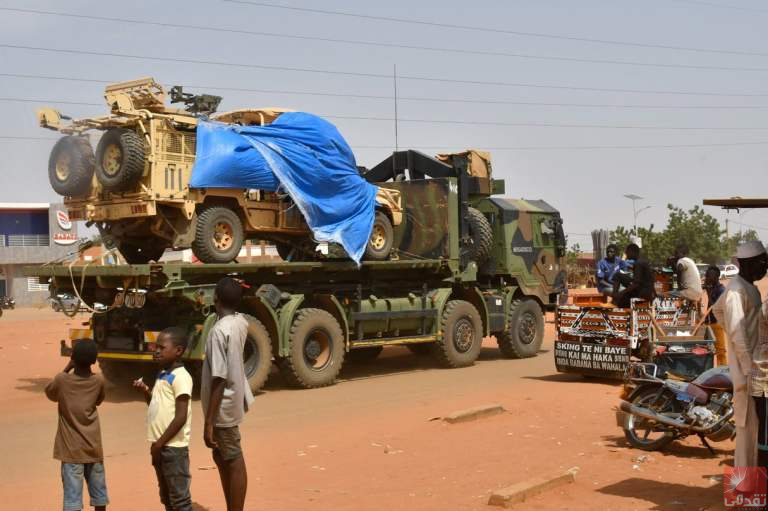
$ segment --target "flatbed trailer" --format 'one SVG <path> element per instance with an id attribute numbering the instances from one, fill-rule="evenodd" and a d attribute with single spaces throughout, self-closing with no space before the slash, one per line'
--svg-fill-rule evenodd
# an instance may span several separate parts
<path id="1" fill-rule="evenodd" d="M 74 293 L 86 304 L 103 303 L 107 310 L 94 312 L 86 327 L 69 331 L 70 342 L 92 337 L 100 346 L 99 361 L 106 378 L 124 383 L 150 369 L 145 362 L 151 362 L 158 331 L 170 326 L 181 326 L 191 332 L 191 342 L 184 358 L 196 373 L 204 354 L 204 340 L 215 319 L 213 297 L 216 281 L 228 275 L 241 281 L 245 289 L 241 311 L 249 322 L 249 336 L 244 356 L 250 384 L 254 391 L 261 387 L 269 374 L 273 359 L 296 387 L 315 387 L 333 383 L 346 357 L 373 360 L 386 345 L 408 345 L 415 353 L 432 353 L 444 367 L 470 366 L 478 357 L 483 337 L 494 334 L 507 340 L 500 348 L 509 356 L 529 357 L 538 353 L 543 327 L 542 310 L 538 305 L 523 317 L 509 314 L 511 308 L 520 307 L 519 288 L 500 281 L 497 287 L 478 284 L 474 264 L 462 271 L 452 260 L 417 260 L 365 262 L 358 268 L 353 262 L 270 262 L 247 264 L 162 264 L 98 266 L 57 265 L 29 268 L 27 274 L 48 277 L 52 289 Z M 518 328 L 510 322 L 522 320 L 532 337 L 524 342 L 503 333 Z M 70 347 L 62 340 L 62 355 L 68 355 Z"/>

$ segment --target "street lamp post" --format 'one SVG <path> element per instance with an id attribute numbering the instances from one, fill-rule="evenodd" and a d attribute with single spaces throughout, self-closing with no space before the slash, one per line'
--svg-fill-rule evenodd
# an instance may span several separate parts
<path id="1" fill-rule="evenodd" d="M 636 207 L 636 201 L 644 198 L 635 194 L 625 194 L 624 196 L 632 201 L 633 209 L 633 233 L 636 237 L 637 233 L 637 216 L 639 212 Z M 642 209 L 646 209 L 651 206 L 646 207 Z"/>

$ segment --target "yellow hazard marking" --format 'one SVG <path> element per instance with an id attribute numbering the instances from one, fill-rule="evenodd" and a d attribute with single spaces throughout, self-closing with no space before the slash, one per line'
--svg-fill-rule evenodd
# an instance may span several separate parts
<path id="1" fill-rule="evenodd" d="M 130 353 L 108 352 L 101 352 L 98 354 L 98 358 L 106 359 L 129 360 L 142 360 L 153 361 L 153 354 L 149 353 L 143 354 Z"/>

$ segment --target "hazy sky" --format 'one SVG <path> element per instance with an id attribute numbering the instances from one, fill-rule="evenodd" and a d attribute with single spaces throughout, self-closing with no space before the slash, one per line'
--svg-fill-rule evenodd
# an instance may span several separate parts
<path id="1" fill-rule="evenodd" d="M 103 104 L 103 84 L 86 80 L 120 81 L 151 75 L 162 83 L 188 85 L 191 91 L 224 95 L 221 110 L 276 105 L 329 116 L 377 118 L 367 119 L 332 118 L 355 150 L 359 164 L 371 166 L 385 158 L 394 145 L 392 66 L 397 65 L 399 147 L 434 153 L 475 147 L 492 151 L 495 176 L 506 179 L 507 196 L 544 199 L 561 210 L 570 239 L 589 247 L 591 229 L 632 223 L 631 202 L 622 195 L 632 192 L 646 198 L 639 206 L 654 206 L 639 215 L 639 224 L 665 225 L 667 202 L 689 208 L 707 197 L 768 196 L 768 40 L 765 36 L 768 8 L 759 0 L 579 0 L 509 0 L 390 2 L 271 0 L 278 5 L 487 28 L 483 31 L 284 9 L 223 1 L 109 2 L 31 0 L 26 2 L 0 1 L 0 154 L 0 201 L 56 201 L 47 179 L 47 157 L 54 141 L 3 137 L 57 137 L 36 125 L 34 108 L 47 103 L 74 117 L 105 114 L 105 106 L 56 104 L 63 101 Z M 8 7 L 82 15 L 230 29 L 226 32 L 14 12 Z M 7 45 L 237 64 L 233 66 L 11 48 Z M 742 222 L 757 226 L 762 239 L 768 238 L 768 209 L 743 213 Z M 245 34 L 236 31 L 257 32 L 374 43 L 369 45 Z M 256 67 L 269 66 L 373 75 L 332 74 Z M 8 74 L 75 78 L 83 81 L 12 77 Z M 634 43 L 630 45 L 578 41 L 584 39 Z M 707 210 L 723 220 L 727 216 L 715 207 Z M 664 48 L 659 46 L 715 50 L 707 52 Z M 419 49 L 415 46 L 459 50 L 454 52 Z M 345 95 L 381 96 L 377 98 L 356 98 Z M 252 89 L 248 91 L 227 91 L 220 88 Z M 644 65 L 615 64 L 620 60 Z M 735 225 L 740 215 L 729 214 Z M 39 103 L 8 100 L 44 100 Z"/>

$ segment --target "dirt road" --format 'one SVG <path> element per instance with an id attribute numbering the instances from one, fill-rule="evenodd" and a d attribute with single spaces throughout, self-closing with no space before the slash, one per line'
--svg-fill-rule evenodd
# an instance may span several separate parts
<path id="1" fill-rule="evenodd" d="M 344 367 L 340 384 L 317 390 L 290 390 L 274 374 L 241 428 L 250 481 L 246 510 L 259 510 L 490 510 L 486 504 L 490 491 L 535 476 L 557 473 L 578 465 L 577 483 L 535 498 L 519 508 L 547 510 L 679 510 L 722 509 L 722 483 L 709 477 L 722 476 L 724 464 L 730 463 L 731 443 L 720 444 L 714 457 L 696 439 L 677 443 L 665 453 L 644 453 L 627 447 L 612 411 L 621 388 L 610 383 L 556 374 L 552 358 L 552 325 L 548 323 L 543 353 L 531 360 L 501 360 L 493 342 L 488 339 L 478 364 L 467 369 L 443 370 L 401 348 L 388 348 L 376 363 Z M 61 487 L 58 462 L 51 458 L 57 418 L 55 405 L 47 401 L 41 389 L 65 363 L 58 355 L 58 341 L 69 327 L 78 327 L 86 316 L 69 319 L 46 310 L 9 310 L 0 320 L 0 431 L 4 441 L 0 457 L 0 507 L 41 511 L 60 509 Z M 126 384 L 125 388 L 110 387 L 107 401 L 100 407 L 108 488 L 113 510 L 161 509 L 144 433 L 145 404 Z M 201 438 L 201 411 L 197 401 L 193 405 L 193 442 L 191 446 L 192 496 L 199 509 L 225 510 L 216 471 Z M 508 410 L 505 414 L 469 423 L 450 425 L 433 419 L 466 407 L 498 402 Z"/>

